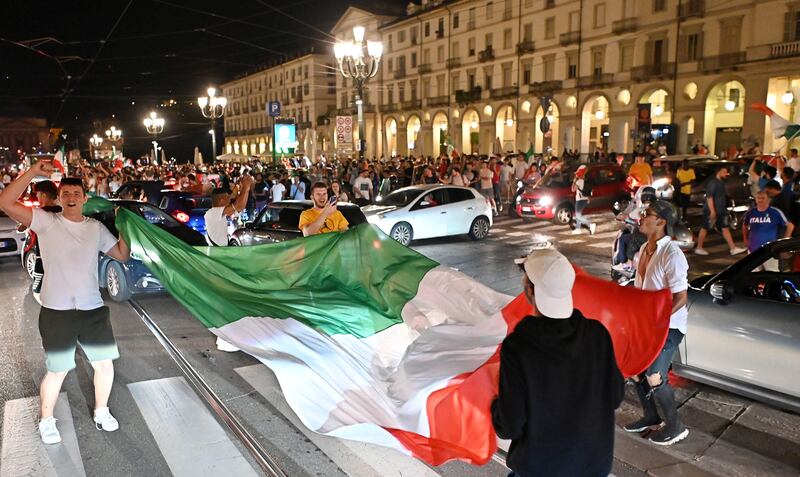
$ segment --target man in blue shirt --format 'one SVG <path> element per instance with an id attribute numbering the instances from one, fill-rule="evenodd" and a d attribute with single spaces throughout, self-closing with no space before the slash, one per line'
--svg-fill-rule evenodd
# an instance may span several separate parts
<path id="1" fill-rule="evenodd" d="M 794 226 L 786 217 L 782 211 L 770 205 L 770 201 L 766 191 L 759 191 L 756 195 L 756 206 L 747 211 L 743 219 L 743 234 L 744 242 L 751 254 L 765 244 L 776 240 L 780 237 L 787 237 L 791 236 Z M 777 271 L 777 263 L 773 263 L 773 258 L 764 263 L 764 269 L 768 271 Z"/>

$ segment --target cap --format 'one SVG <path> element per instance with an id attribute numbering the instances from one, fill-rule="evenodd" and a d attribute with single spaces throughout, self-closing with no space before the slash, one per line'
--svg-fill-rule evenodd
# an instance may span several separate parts
<path id="1" fill-rule="evenodd" d="M 587 166 L 585 165 L 580 165 L 577 169 L 575 173 L 575 177 L 581 178 L 586 174 L 587 170 Z"/>
<path id="2" fill-rule="evenodd" d="M 666 221 L 666 233 L 671 236 L 674 235 L 674 227 L 677 222 L 678 215 L 677 210 L 673 204 L 664 200 L 656 200 L 649 205 L 648 210 L 652 210 L 660 217 Z"/>
<path id="3" fill-rule="evenodd" d="M 541 314 L 549 318 L 566 319 L 573 315 L 572 289 L 575 281 L 575 273 L 574 269 L 566 257 L 553 248 L 533 250 L 527 257 L 516 259 L 515 263 L 522 265 L 528 278 L 534 284 L 534 299 L 536 307 Z"/>

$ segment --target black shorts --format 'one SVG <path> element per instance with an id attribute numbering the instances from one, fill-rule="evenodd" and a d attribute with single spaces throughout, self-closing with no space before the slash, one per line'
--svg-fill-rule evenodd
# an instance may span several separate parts
<path id="1" fill-rule="evenodd" d="M 704 213 L 703 219 L 702 228 L 708 231 L 715 229 L 720 231 L 725 228 L 729 228 L 730 226 L 727 213 L 719 214 L 716 217 L 714 223 L 712 223 L 709 215 Z"/>
<path id="2" fill-rule="evenodd" d="M 112 360 L 119 357 L 119 352 L 114 338 L 107 305 L 91 310 L 54 310 L 42 307 L 39 316 L 39 330 L 46 356 L 46 366 L 48 371 L 55 372 L 68 371 L 75 368 L 75 357 L 76 345 L 79 344 L 90 362 Z"/>

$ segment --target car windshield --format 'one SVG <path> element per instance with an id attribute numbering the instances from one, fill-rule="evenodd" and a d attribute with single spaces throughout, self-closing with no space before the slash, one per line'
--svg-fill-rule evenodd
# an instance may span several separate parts
<path id="1" fill-rule="evenodd" d="M 407 205 L 421 194 L 424 191 L 420 189 L 402 189 L 391 193 L 382 199 L 379 203 L 380 205 L 401 207 Z"/>
<path id="2" fill-rule="evenodd" d="M 556 188 L 568 186 L 571 184 L 572 170 L 566 171 L 560 171 L 554 174 L 549 175 L 545 176 L 542 182 L 542 186 L 545 187 Z"/>
<path id="3" fill-rule="evenodd" d="M 146 204 L 137 204 L 131 208 L 138 212 L 145 220 L 152 224 L 161 226 L 167 228 L 174 228 L 182 226 L 176 219 L 157 208 Z"/>

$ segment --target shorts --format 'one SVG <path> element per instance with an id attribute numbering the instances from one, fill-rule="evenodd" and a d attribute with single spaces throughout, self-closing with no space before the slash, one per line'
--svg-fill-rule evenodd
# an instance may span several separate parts
<path id="1" fill-rule="evenodd" d="M 718 214 L 714 223 L 712 225 L 709 214 L 704 213 L 703 218 L 702 228 L 708 231 L 715 229 L 720 230 L 720 231 L 725 228 L 729 228 L 730 226 L 727 213 Z"/>
<path id="2" fill-rule="evenodd" d="M 486 198 L 489 199 L 494 199 L 494 190 L 492 189 L 480 189 L 480 193 Z"/>
<path id="3" fill-rule="evenodd" d="M 103 306 L 92 310 L 54 310 L 42 307 L 39 316 L 39 330 L 46 356 L 46 369 L 51 372 L 64 372 L 75 368 L 75 357 L 76 345 L 79 344 L 87 358 L 90 362 L 118 359 L 119 353 L 113 334 L 108 307 Z"/>

